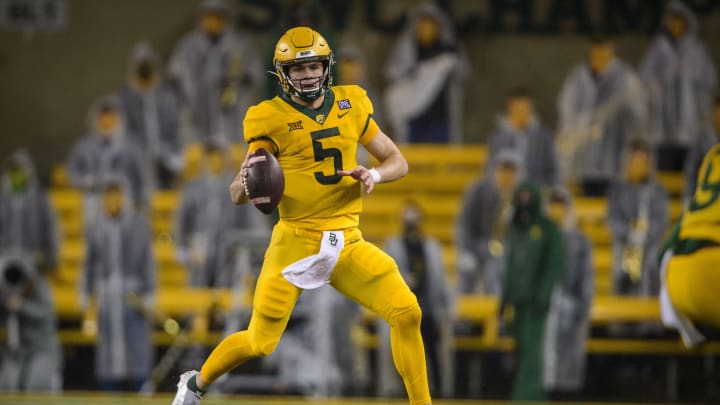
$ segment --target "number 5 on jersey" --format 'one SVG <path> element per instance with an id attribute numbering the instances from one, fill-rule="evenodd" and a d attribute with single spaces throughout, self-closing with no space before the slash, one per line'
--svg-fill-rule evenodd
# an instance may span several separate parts
<path id="1" fill-rule="evenodd" d="M 332 158 L 334 170 L 332 175 L 327 175 L 320 171 L 314 172 L 315 179 L 322 185 L 330 185 L 337 184 L 343 178 L 336 172 L 343 169 L 342 152 L 336 148 L 324 148 L 320 140 L 340 135 L 338 127 L 334 127 L 312 132 L 310 133 L 312 141 L 315 162 L 321 162 L 328 158 Z"/>

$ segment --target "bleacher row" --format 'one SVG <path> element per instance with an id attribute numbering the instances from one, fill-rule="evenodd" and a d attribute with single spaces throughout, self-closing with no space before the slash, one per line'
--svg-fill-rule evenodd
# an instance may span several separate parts
<path id="1" fill-rule="evenodd" d="M 401 148 L 411 167 L 408 176 L 400 181 L 377 187 L 373 194 L 365 198 L 361 228 L 366 239 L 381 245 L 385 239 L 399 231 L 399 209 L 406 199 L 411 198 L 420 202 L 426 213 L 424 224 L 426 232 L 442 243 L 449 280 L 455 280 L 455 251 L 453 239 L 456 218 L 461 208 L 465 187 L 481 175 L 488 155 L 483 145 L 469 146 L 412 145 Z M 151 203 L 151 220 L 155 238 L 154 247 L 159 285 L 158 310 L 169 316 L 179 317 L 190 313 L 203 314 L 213 304 L 223 309 L 229 309 L 231 304 L 230 292 L 217 290 L 191 290 L 186 287 L 186 271 L 176 260 L 171 234 L 175 210 L 179 205 L 180 191 L 156 191 Z M 593 245 L 596 293 L 592 314 L 593 323 L 600 324 L 615 321 L 643 321 L 659 319 L 659 309 L 655 299 L 614 297 L 610 295 L 611 281 L 611 238 L 606 223 L 607 204 L 605 198 L 587 198 L 577 197 L 575 209 L 579 226 L 589 237 Z M 62 236 L 59 271 L 53 282 L 57 311 L 60 319 L 78 319 L 82 316 L 78 303 L 77 287 L 84 254 L 81 194 L 69 186 L 63 168 L 58 166 L 53 174 L 53 184 L 50 192 L 51 200 L 58 214 Z M 508 349 L 512 343 L 497 337 L 497 299 L 490 297 L 461 297 L 458 307 L 458 318 L 483 325 L 483 336 L 457 338 L 456 346 L 471 349 Z M 605 340 L 590 342 L 589 350 L 594 351 L 632 352 L 635 348 L 644 351 L 682 351 L 679 342 L 667 341 L 646 345 Z M 660 179 L 672 195 L 671 216 L 673 220 L 681 214 L 683 181 L 681 174 L 661 174 Z M 61 337 L 66 344 L 86 344 L 93 342 L 94 336 L 83 335 L 79 330 L 62 330 Z M 190 178 L 197 174 L 201 153 L 198 148 L 190 148 L 187 155 L 188 170 L 184 177 Z M 193 340 L 212 344 L 219 336 L 201 330 L 193 330 Z M 241 161 L 244 152 L 240 146 L 232 150 L 233 162 Z M 155 338 L 157 344 L 168 344 L 170 337 L 158 332 Z M 366 336 L 368 345 L 373 345 L 372 336 Z M 720 350 L 711 345 L 703 350 Z"/>

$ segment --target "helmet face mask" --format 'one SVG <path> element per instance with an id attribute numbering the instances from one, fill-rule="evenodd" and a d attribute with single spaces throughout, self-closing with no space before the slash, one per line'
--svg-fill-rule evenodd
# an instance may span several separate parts
<path id="1" fill-rule="evenodd" d="M 291 63 L 281 64 L 278 70 L 282 76 L 281 83 L 286 82 L 288 88 L 285 92 L 296 96 L 305 101 L 311 102 L 321 97 L 330 85 L 330 69 L 331 63 L 330 58 L 314 58 L 310 60 L 301 60 Z M 322 71 L 319 75 L 307 75 L 303 72 L 296 75 L 292 73 L 292 68 L 298 66 L 305 70 L 314 71 L 313 66 L 307 66 L 316 62 L 319 63 Z"/>
<path id="2" fill-rule="evenodd" d="M 298 27 L 289 30 L 281 37 L 276 46 L 274 59 L 275 73 L 285 94 L 296 97 L 307 102 L 312 102 L 323 96 L 325 92 L 332 84 L 332 67 L 334 63 L 333 53 L 324 38 L 317 32 L 307 27 Z M 305 70 L 313 70 L 312 62 L 320 62 L 322 66 L 322 72 L 318 76 L 300 72 L 296 75 L 290 73 L 294 66 L 300 66 Z"/>

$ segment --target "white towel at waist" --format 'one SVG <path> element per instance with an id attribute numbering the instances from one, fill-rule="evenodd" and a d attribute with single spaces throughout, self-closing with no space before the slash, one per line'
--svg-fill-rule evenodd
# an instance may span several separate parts
<path id="1" fill-rule="evenodd" d="M 672 251 L 667 251 L 663 256 L 661 264 L 661 279 L 660 302 L 661 315 L 662 321 L 665 326 L 677 329 L 681 336 L 684 344 L 687 348 L 691 348 L 703 342 L 706 338 L 696 329 L 691 320 L 686 317 L 675 309 L 670 299 L 666 284 L 667 276 L 667 269 L 672 255 Z"/>
<path id="2" fill-rule="evenodd" d="M 337 262 L 340 254 L 344 246 L 344 233 L 341 231 L 323 231 L 320 250 L 317 254 L 309 256 L 294 263 L 285 268 L 282 273 L 285 278 L 294 285 L 303 289 L 314 289 L 327 284 Z"/>

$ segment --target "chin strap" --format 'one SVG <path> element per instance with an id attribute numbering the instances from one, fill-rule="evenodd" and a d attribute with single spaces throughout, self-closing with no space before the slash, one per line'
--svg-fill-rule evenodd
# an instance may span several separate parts
<path id="1" fill-rule="evenodd" d="M 307 95 L 298 91 L 294 88 L 293 87 L 293 91 L 294 95 L 307 102 L 312 102 L 316 100 L 322 96 L 325 92 L 325 88 L 322 88 L 318 91 L 312 95 Z"/>

